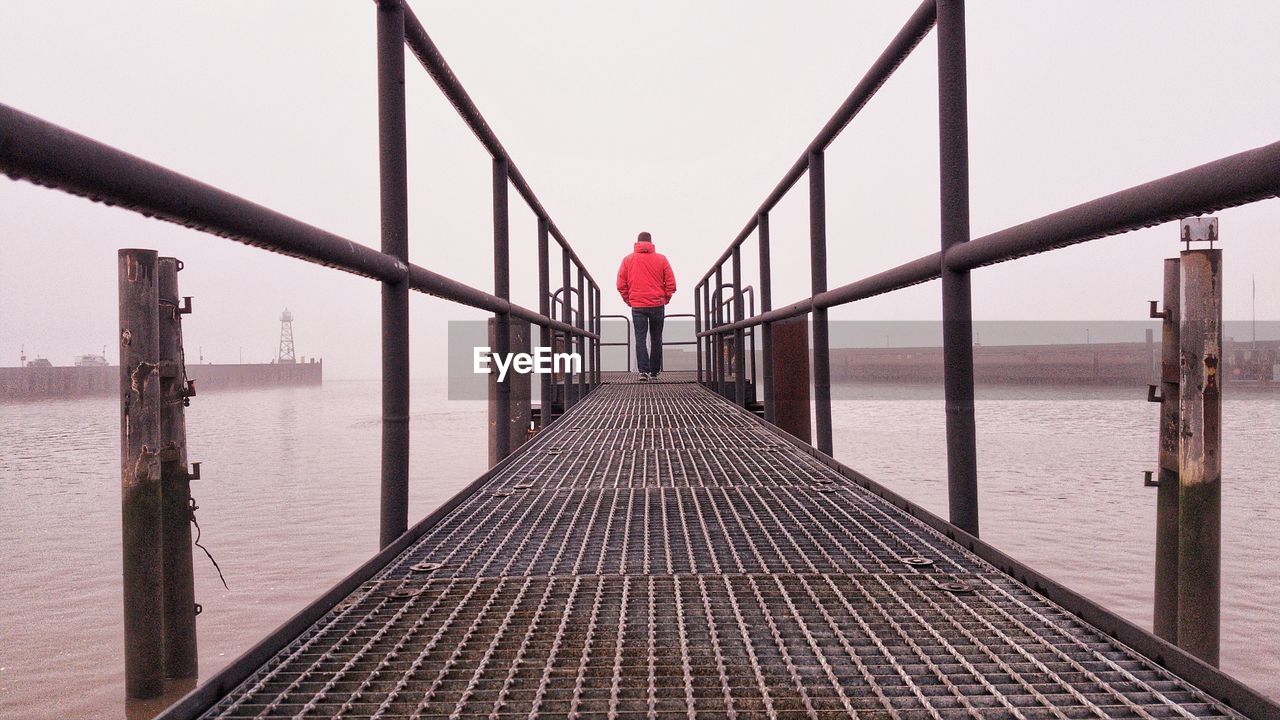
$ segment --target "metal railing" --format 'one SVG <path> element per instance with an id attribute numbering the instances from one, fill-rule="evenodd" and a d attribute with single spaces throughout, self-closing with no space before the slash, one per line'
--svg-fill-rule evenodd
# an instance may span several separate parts
<path id="1" fill-rule="evenodd" d="M 0 103 L 0 173 L 275 252 L 377 280 L 382 283 L 382 415 L 380 547 L 387 547 L 407 529 L 409 457 L 409 290 L 414 290 L 495 314 L 494 352 L 509 353 L 508 325 L 514 317 L 540 326 L 543 346 L 550 346 L 554 332 L 584 355 L 583 372 L 565 378 L 565 397 L 580 397 L 599 383 L 599 286 L 560 231 L 409 7 L 398 0 L 376 2 L 381 216 L 381 249 L 377 250 L 319 228 Z M 489 293 L 409 262 L 407 160 L 404 78 L 407 45 L 493 159 L 494 292 Z M 513 187 L 537 218 L 539 305 L 535 311 L 510 300 L 508 186 Z M 551 314 L 550 239 L 562 249 L 561 292 L 578 294 L 575 314 L 564 304 L 559 320 Z M 499 427 L 505 427 L 511 414 L 510 395 L 505 383 L 500 383 L 495 412 Z M 497 432 L 501 457 L 511 452 L 507 435 Z M 543 375 L 544 407 L 551 395 L 551 375 Z M 551 418 L 544 410 L 542 423 Z"/>
<path id="2" fill-rule="evenodd" d="M 598 344 L 600 348 L 611 347 L 626 347 L 626 371 L 630 372 L 632 367 L 631 363 L 632 353 L 632 327 L 631 318 L 625 315 L 618 314 L 600 315 L 599 320 L 610 319 L 619 319 L 624 321 L 627 327 L 625 341 L 621 342 L 607 342 L 599 341 Z"/>
<path id="3" fill-rule="evenodd" d="M 952 523 L 975 536 L 979 533 L 978 514 L 970 271 L 976 268 L 1280 195 L 1280 142 L 1245 151 L 976 238 L 969 238 L 969 208 L 965 20 L 963 0 L 924 0 L 850 94 L 695 287 L 699 338 L 699 380 L 715 383 L 723 335 L 733 332 L 740 348 L 743 329 L 762 326 L 765 419 L 773 421 L 775 409 L 771 325 L 776 322 L 804 315 L 812 315 L 816 446 L 822 453 L 832 454 L 830 378 L 827 309 L 940 278 L 942 282 L 943 346 L 949 515 Z M 832 289 L 827 288 L 824 151 L 936 24 L 937 28 L 939 97 L 941 250 Z M 775 310 L 771 296 L 769 213 L 806 172 L 809 179 L 811 296 Z M 760 313 L 745 317 L 740 301 L 734 305 L 733 322 L 717 323 L 710 287 L 742 287 L 740 256 L 741 246 L 754 234 L 759 239 Z M 731 262 L 732 282 L 724 283 L 724 263 Z"/>
<path id="4" fill-rule="evenodd" d="M 747 392 L 748 383 L 758 386 L 759 380 L 756 363 L 757 348 L 756 335 L 757 326 L 750 326 L 743 329 L 744 354 L 738 354 L 737 338 L 728 349 L 728 359 L 721 355 L 722 362 L 718 369 L 717 383 L 722 394 L 727 394 L 726 380 L 729 370 L 734 370 L 734 391 L 732 396 L 738 404 L 747 405 L 752 399 Z M 717 290 L 715 325 L 724 325 L 740 295 L 745 296 L 747 317 L 756 316 L 756 306 L 754 286 L 748 285 L 742 286 L 740 290 L 726 283 Z M 721 296 L 727 288 L 730 292 L 727 298 Z M 737 365 L 745 355 L 744 365 Z M 748 372 L 737 371 L 739 367 Z"/>

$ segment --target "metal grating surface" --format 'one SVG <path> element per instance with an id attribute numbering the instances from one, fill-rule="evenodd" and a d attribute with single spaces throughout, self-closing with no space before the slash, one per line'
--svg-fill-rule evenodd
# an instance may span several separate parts
<path id="1" fill-rule="evenodd" d="M 647 380 L 646 383 L 655 384 L 667 384 L 690 383 L 696 382 L 697 372 L 692 370 L 664 370 L 656 380 Z M 606 371 L 601 374 L 603 382 L 614 384 L 640 384 L 638 377 L 638 372 Z"/>
<path id="2" fill-rule="evenodd" d="M 1193 688 L 984 563 L 958 545 L 782 442 L 750 418 L 695 385 L 612 384 L 590 396 L 489 483 L 213 708 L 206 717 L 502 717 L 1124 718 L 1239 717 Z"/>

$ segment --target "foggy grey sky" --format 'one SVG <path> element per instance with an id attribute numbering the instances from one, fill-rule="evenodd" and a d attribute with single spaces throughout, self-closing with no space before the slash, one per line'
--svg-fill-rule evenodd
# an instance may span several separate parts
<path id="1" fill-rule="evenodd" d="M 603 285 L 606 313 L 625 310 L 611 286 L 618 262 L 640 230 L 648 230 L 675 268 L 680 288 L 668 312 L 690 312 L 692 286 L 733 237 L 916 6 L 916 2 L 769 3 L 415 2 L 414 9 L 551 214 Z M 0 101 L 373 247 L 379 245 L 373 2 L 357 0 L 24 3 L 0 1 Z M 968 11 L 972 228 L 975 237 L 1121 188 L 1280 139 L 1280 4 L 1257 2 L 1005 2 L 971 2 Z M 186 325 L 188 359 L 266 361 L 275 354 L 280 309 L 292 309 L 299 354 L 324 356 L 330 377 L 373 377 L 378 367 L 378 284 L 20 182 L 0 184 L 0 365 L 16 365 L 20 345 L 59 364 L 104 347 L 115 362 L 115 251 L 121 247 L 150 247 L 183 258 L 182 288 L 197 304 Z M 827 153 L 830 286 L 836 286 L 938 249 L 936 53 L 932 34 Z M 411 260 L 485 290 L 492 290 L 489 158 L 416 62 L 408 56 Z M 1160 259 L 1179 249 L 1173 224 L 974 272 L 974 316 L 979 319 L 1141 319 L 1160 287 Z M 1256 272 L 1258 318 L 1280 319 L 1280 204 L 1271 201 L 1221 213 L 1228 319 L 1249 317 L 1249 275 Z M 807 187 L 803 180 L 772 215 L 776 306 L 808 294 Z M 482 317 L 472 310 L 414 294 L 413 348 L 416 377 L 443 374 L 443 320 Z M 937 319 L 940 288 L 932 283 L 832 311 L 833 319 Z M 512 193 L 513 300 L 535 308 L 535 222 Z M 755 283 L 754 241 L 744 252 L 746 278 Z"/>

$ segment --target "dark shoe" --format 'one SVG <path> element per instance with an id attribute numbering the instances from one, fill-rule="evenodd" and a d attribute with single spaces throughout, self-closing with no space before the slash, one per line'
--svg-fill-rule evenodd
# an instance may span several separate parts
<path id="1" fill-rule="evenodd" d="M 649 379 L 649 375 L 643 372 L 639 373 L 638 378 L 639 382 L 647 382 Z"/>

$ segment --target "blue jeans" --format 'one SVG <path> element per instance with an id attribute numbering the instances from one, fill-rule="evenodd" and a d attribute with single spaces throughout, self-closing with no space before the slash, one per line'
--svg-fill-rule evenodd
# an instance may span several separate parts
<path id="1" fill-rule="evenodd" d="M 664 307 L 632 308 L 638 371 L 656 376 L 662 370 L 662 334 L 665 314 Z M 651 338 L 651 349 L 646 343 Z"/>

